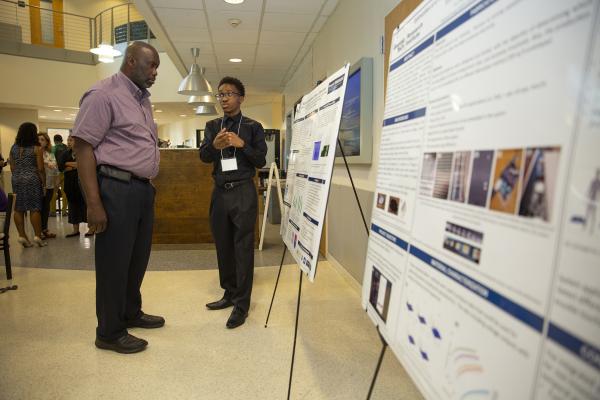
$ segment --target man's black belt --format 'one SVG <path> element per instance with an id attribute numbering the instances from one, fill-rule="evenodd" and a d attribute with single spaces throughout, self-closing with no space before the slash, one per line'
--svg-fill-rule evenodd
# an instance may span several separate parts
<path id="1" fill-rule="evenodd" d="M 252 182 L 252 179 L 246 179 L 242 180 L 234 181 L 223 183 L 225 184 L 217 185 L 217 186 L 221 188 L 226 190 L 230 190 L 238 186 Z"/>
<path id="2" fill-rule="evenodd" d="M 103 165 L 98 166 L 97 170 L 100 175 L 118 180 L 129 183 L 133 179 L 146 183 L 150 182 L 148 178 L 140 177 L 128 171 L 126 171 L 110 165 L 103 164 Z"/>

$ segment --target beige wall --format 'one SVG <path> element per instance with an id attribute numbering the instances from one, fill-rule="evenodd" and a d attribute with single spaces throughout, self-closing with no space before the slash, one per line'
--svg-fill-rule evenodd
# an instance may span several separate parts
<path id="1" fill-rule="evenodd" d="M 159 125 L 158 131 L 160 138 L 165 140 L 169 139 L 172 146 L 182 144 L 185 140 L 194 138 L 196 134 L 196 129 L 204 129 L 207 121 L 211 120 L 218 117 L 218 114 L 213 116 L 188 118 L 176 122 Z M 265 129 L 280 129 L 282 124 L 281 117 L 281 101 L 273 101 L 272 103 L 268 103 L 246 107 L 242 107 L 242 114 L 247 116 L 261 123 Z"/>
<path id="2" fill-rule="evenodd" d="M 373 57 L 374 63 L 373 124 L 372 128 L 373 140 L 373 161 L 371 165 L 351 165 L 351 171 L 357 187 L 370 191 L 374 191 L 384 103 L 383 76 L 383 58 L 380 40 L 384 33 L 384 18 L 399 2 L 399 0 L 381 0 L 375 1 L 353 0 L 339 1 L 336 9 L 322 28 L 311 49 L 292 78 L 288 83 L 284 91 L 286 112 L 290 110 L 296 100 L 313 88 L 316 81 L 333 73 L 347 62 L 353 63 L 363 57 Z M 334 170 L 333 182 L 342 185 L 350 185 L 345 168 L 336 168 Z"/>

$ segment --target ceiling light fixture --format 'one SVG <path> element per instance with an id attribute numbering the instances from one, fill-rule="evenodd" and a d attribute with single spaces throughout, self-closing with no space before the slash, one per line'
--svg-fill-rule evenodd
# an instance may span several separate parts
<path id="1" fill-rule="evenodd" d="M 122 54 L 120 51 L 114 49 L 111 44 L 102 43 L 98 47 L 90 49 L 90 52 L 97 55 L 100 62 L 105 63 L 110 63 L 114 62 L 114 57 L 119 56 Z"/>
<path id="2" fill-rule="evenodd" d="M 183 117 L 187 117 L 187 115 L 185 114 L 181 114 L 178 116 Z"/>
<path id="3" fill-rule="evenodd" d="M 154 110 L 154 112 L 159 113 L 163 112 L 163 111 L 159 109 L 155 109 L 157 110 Z"/>
<path id="4" fill-rule="evenodd" d="M 224 0 L 226 3 L 231 4 L 240 4 L 244 2 L 244 0 Z"/>
<path id="5" fill-rule="evenodd" d="M 239 58 L 230 58 L 229 61 L 233 63 L 241 63 L 243 60 Z"/>
<path id="6" fill-rule="evenodd" d="M 194 61 L 190 69 L 190 72 L 181 82 L 178 89 L 179 94 L 191 96 L 210 95 L 214 94 L 210 84 L 204 76 L 205 68 L 198 66 L 197 61 L 199 54 L 199 48 L 192 48 L 191 51 Z"/>
<path id="7" fill-rule="evenodd" d="M 62 109 L 55 109 L 52 111 L 57 112 L 62 112 Z"/>
<path id="8" fill-rule="evenodd" d="M 198 115 L 216 115 L 217 111 L 215 105 L 199 105 L 196 109 L 195 114 Z"/>
<path id="9" fill-rule="evenodd" d="M 212 105 L 216 104 L 216 99 L 214 96 L 210 95 L 204 95 L 202 96 L 190 96 L 187 103 L 191 105 Z"/>
<path id="10" fill-rule="evenodd" d="M 39 117 L 41 118 L 47 118 L 47 116 L 43 115 L 41 116 Z"/>

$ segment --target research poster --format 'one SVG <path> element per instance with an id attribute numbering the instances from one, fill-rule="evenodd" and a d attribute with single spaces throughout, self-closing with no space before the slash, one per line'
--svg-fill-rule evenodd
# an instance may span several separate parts
<path id="1" fill-rule="evenodd" d="M 346 87 L 349 65 L 332 74 L 312 91 L 304 96 L 296 108 L 292 128 L 292 138 L 284 197 L 284 207 L 281 228 L 281 235 L 286 246 L 302 270 L 313 282 L 316 272 L 320 241 L 328 198 L 342 109 Z"/>
<path id="2" fill-rule="evenodd" d="M 427 399 L 600 399 L 600 39 L 598 0 L 453 0 L 426 0 L 393 31 L 376 187 L 363 286 L 363 306 L 395 353 Z"/>

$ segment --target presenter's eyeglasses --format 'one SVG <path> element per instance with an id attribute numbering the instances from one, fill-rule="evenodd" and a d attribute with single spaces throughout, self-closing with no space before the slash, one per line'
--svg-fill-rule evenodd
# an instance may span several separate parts
<path id="1" fill-rule="evenodd" d="M 216 100 L 220 100 L 224 98 L 230 98 L 235 95 L 240 96 L 240 93 L 234 92 L 229 92 L 225 93 L 219 93 L 214 96 L 218 99 Z"/>

